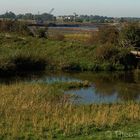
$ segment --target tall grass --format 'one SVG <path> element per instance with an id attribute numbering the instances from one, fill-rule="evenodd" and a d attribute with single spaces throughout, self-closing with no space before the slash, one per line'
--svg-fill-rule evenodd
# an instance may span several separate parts
<path id="1" fill-rule="evenodd" d="M 0 125 L 0 138 L 3 139 L 51 139 L 56 138 L 60 136 L 67 136 L 65 137 L 76 135 L 87 135 L 95 129 L 103 129 L 109 127 L 114 127 L 118 125 L 125 125 L 136 122 L 139 123 L 140 119 L 140 104 L 131 102 L 122 104 L 102 104 L 96 105 L 98 104 L 88 105 L 73 105 L 67 100 L 70 98 L 63 94 L 62 89 L 64 88 L 59 89 L 57 85 L 50 85 L 26 84 L 22 83 L 20 84 L 14 84 L 9 86 L 3 85 L 0 86 Z"/>

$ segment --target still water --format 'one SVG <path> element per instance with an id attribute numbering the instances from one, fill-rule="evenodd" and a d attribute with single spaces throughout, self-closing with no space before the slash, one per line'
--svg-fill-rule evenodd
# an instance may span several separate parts
<path id="1" fill-rule="evenodd" d="M 65 94 L 71 94 L 76 95 L 77 99 L 73 100 L 75 103 L 82 103 L 86 104 L 95 103 L 112 103 L 117 102 L 134 101 L 139 102 L 140 100 L 140 71 L 135 71 L 131 72 L 92 72 L 74 73 L 70 73 L 52 72 L 48 72 L 41 74 L 35 74 L 28 76 L 17 76 L 10 79 L 11 80 L 5 78 L 1 78 L 0 81 L 2 83 L 10 84 L 14 82 L 23 82 L 34 83 L 47 83 L 49 84 L 57 82 L 83 81 L 87 80 L 91 83 L 91 87 L 86 88 L 76 89 L 68 91 L 65 91 Z"/>

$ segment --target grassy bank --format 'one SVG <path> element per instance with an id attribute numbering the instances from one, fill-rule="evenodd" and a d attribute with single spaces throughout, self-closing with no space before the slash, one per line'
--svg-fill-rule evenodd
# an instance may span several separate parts
<path id="1" fill-rule="evenodd" d="M 140 130 L 139 126 L 140 122 L 140 103 L 135 103 L 111 104 L 104 104 L 96 105 L 98 104 L 88 105 L 77 105 L 71 104 L 68 100 L 69 96 L 63 94 L 63 90 L 67 89 L 72 88 L 72 83 L 60 85 L 55 84 L 51 85 L 41 84 L 33 84 L 19 83 L 21 84 L 5 85 L 0 85 L 0 139 L 3 140 L 8 139 L 12 140 L 19 139 L 17 140 L 29 139 L 33 140 L 40 139 L 75 139 L 85 138 L 90 139 L 97 138 L 102 140 L 102 138 L 107 139 L 108 135 L 104 136 L 106 133 L 106 131 L 111 131 L 113 134 L 115 130 L 121 130 L 127 132 L 135 132 Z"/>
<path id="2" fill-rule="evenodd" d="M 19 36 L 21 37 L 11 34 L 2 34 L 4 35 L 0 35 L 0 44 L 1 42 L 0 49 L 0 73 L 11 73 L 23 71 L 38 71 L 47 69 L 64 70 L 90 71 L 109 70 L 123 70 L 132 69 L 136 68 L 137 64 L 137 62 L 134 56 L 130 53 L 130 49 L 126 48 L 117 47 L 117 46 L 110 44 L 101 45 L 97 44 L 90 45 L 78 42 L 72 41 L 58 41 L 36 38 Z"/>

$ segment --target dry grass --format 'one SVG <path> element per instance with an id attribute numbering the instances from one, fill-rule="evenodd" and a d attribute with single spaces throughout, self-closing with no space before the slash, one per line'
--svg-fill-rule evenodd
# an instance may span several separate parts
<path id="1" fill-rule="evenodd" d="M 104 127 L 109 126 L 107 127 L 112 127 L 116 125 L 125 124 L 129 122 L 139 122 L 140 118 L 140 105 L 137 103 L 115 104 L 107 105 L 108 104 L 92 105 L 73 105 L 67 101 L 68 98 L 62 94 L 62 92 L 54 85 L 48 85 L 18 84 L 14 84 L 9 86 L 3 85 L 0 86 L 0 129 L 0 138 L 7 138 L 11 137 L 11 139 L 19 138 L 23 137 L 24 138 L 35 137 L 35 139 L 42 137 L 42 139 L 51 138 L 58 134 L 68 135 L 75 134 L 87 133 L 92 125 L 92 127 L 96 126 L 97 128 Z"/>
<path id="2" fill-rule="evenodd" d="M 90 37 L 91 35 L 86 33 L 82 33 L 78 34 L 74 33 L 76 34 L 66 34 L 65 36 L 66 40 L 74 40 L 78 41 L 85 42 L 90 39 Z"/>

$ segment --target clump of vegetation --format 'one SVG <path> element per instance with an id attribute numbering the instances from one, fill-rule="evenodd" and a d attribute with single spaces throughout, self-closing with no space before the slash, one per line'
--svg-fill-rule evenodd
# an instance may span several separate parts
<path id="1" fill-rule="evenodd" d="M 27 25 L 23 22 L 16 21 L 12 20 L 3 20 L 5 21 L 0 21 L 0 30 L 1 32 L 12 33 L 17 33 L 23 35 L 30 35 L 31 33 Z"/>
<path id="2" fill-rule="evenodd" d="M 42 28 L 37 30 L 38 34 L 37 32 L 39 38 L 47 38 L 47 28 Z"/>
<path id="3" fill-rule="evenodd" d="M 19 72 L 20 71 L 24 72 L 25 71 L 35 71 L 39 70 L 37 71 L 45 70 L 46 65 L 46 61 L 43 57 L 42 59 L 39 55 L 34 56 L 34 55 L 30 53 L 30 55 L 24 54 L 22 53 L 21 55 L 20 53 L 16 55 L 12 60 L 12 61 L 15 66 L 15 70 Z"/>
<path id="4" fill-rule="evenodd" d="M 118 44 L 119 30 L 118 31 L 117 27 L 113 26 L 106 26 L 99 28 L 98 37 L 100 43 L 102 44 L 109 43 L 114 44 Z"/>
<path id="5" fill-rule="evenodd" d="M 120 45 L 124 47 L 140 47 L 140 28 L 139 24 L 135 23 L 130 23 L 132 24 L 127 24 L 121 29 L 120 36 L 120 40 L 119 38 L 120 42 Z"/>
<path id="6" fill-rule="evenodd" d="M 28 43 L 28 41 L 21 38 L 19 40 L 18 36 L 17 38 L 9 36 L 11 37 L 7 39 L 4 37 L 2 44 L 0 47 L 1 52 L 0 53 L 0 74 L 5 74 L 9 73 L 13 74 L 18 72 L 33 71 L 40 71 L 45 70 L 48 62 L 46 56 L 46 54 L 44 54 L 41 48 L 35 47 L 35 48 L 30 46 L 30 47 L 25 45 L 29 44 Z M 41 54 L 38 52 L 42 51 L 42 53 Z"/>
<path id="7" fill-rule="evenodd" d="M 65 82 L 61 83 L 55 83 L 54 85 L 61 89 L 63 88 L 63 89 L 67 90 L 74 89 L 83 88 L 90 87 L 91 86 L 90 82 L 86 80 L 87 81 L 75 82 L 67 82 L 63 83 Z"/>
<path id="8" fill-rule="evenodd" d="M 90 34 L 90 38 L 87 39 L 87 43 L 92 44 L 99 44 L 103 45 L 101 44 L 106 44 L 106 43 L 118 45 L 119 39 L 118 40 L 119 36 L 119 29 L 118 31 L 117 27 L 113 26 L 102 26 L 104 27 L 100 27 L 98 30 L 98 32 L 94 32 Z"/>
<path id="9" fill-rule="evenodd" d="M 119 53 L 119 50 L 116 48 L 118 47 L 116 47 L 111 44 L 106 44 L 101 46 L 96 48 L 95 51 L 95 58 L 98 60 L 102 60 L 100 61 L 104 60 L 108 60 L 113 57 L 115 57 L 115 55 Z"/>
<path id="10" fill-rule="evenodd" d="M 104 66 L 101 68 L 110 70 L 117 69 L 115 70 L 123 69 L 127 70 L 128 69 L 132 69 L 136 68 L 137 64 L 137 60 L 136 60 L 135 56 L 130 53 L 130 49 L 119 48 L 111 44 L 106 44 L 96 48 L 95 52 L 95 56 L 96 60 L 100 63 L 102 60 L 102 64 L 100 65 Z"/>

